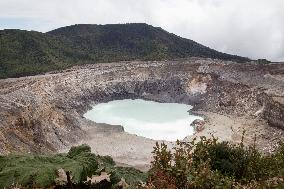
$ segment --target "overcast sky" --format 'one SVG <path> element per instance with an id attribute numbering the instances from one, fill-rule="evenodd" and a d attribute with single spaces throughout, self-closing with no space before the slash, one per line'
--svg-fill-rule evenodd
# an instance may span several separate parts
<path id="1" fill-rule="evenodd" d="M 161 27 L 166 30 L 177 35 L 194 40 L 200 43 L 223 52 L 254 58 L 265 58 L 277 61 L 284 61 L 284 0 L 0 0 L 0 29 L 11 28 L 16 28 L 30 30 L 35 30 L 45 32 L 63 26 L 82 23 L 95 24 L 122 23 L 142 22 Z"/>

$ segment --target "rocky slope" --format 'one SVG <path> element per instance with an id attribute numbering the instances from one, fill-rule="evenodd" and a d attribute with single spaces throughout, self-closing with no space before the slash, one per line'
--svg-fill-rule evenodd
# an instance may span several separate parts
<path id="1" fill-rule="evenodd" d="M 174 102 L 190 104 L 195 106 L 194 111 L 205 116 L 206 120 L 205 130 L 195 135 L 209 135 L 214 129 L 215 134 L 225 140 L 236 141 L 240 140 L 243 129 L 247 130 L 248 144 L 255 134 L 259 147 L 265 151 L 270 151 L 278 140 L 283 139 L 284 119 L 284 64 L 276 64 L 260 65 L 253 63 L 237 63 L 211 59 L 191 58 L 191 59 L 171 61 L 131 62 L 126 62 L 90 65 L 76 67 L 60 72 L 28 77 L 0 80 L 0 154 L 12 152 L 28 152 L 39 153 L 54 152 L 83 141 L 94 145 L 101 144 L 94 149 L 99 153 L 113 155 L 115 160 L 121 160 L 121 164 L 128 162 L 127 157 L 131 158 L 131 153 L 135 154 L 132 160 L 140 163 L 148 158 L 155 141 L 123 133 L 121 128 L 113 126 L 101 126 L 83 118 L 83 114 L 94 104 L 115 99 L 134 98 L 139 98 L 155 100 L 163 102 Z M 141 145 L 145 145 L 145 155 L 141 155 Z M 138 159 L 139 151 L 142 159 Z M 121 140 L 125 143 L 118 142 L 114 140 Z M 123 149 L 120 154 L 119 149 Z"/>

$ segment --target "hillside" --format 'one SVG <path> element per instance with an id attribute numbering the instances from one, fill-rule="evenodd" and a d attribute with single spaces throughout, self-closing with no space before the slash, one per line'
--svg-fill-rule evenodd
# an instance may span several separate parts
<path id="1" fill-rule="evenodd" d="M 0 32 L 0 78 L 13 77 L 17 77 L 47 72 L 48 71 L 66 68 L 75 64 L 79 62 L 83 62 L 91 59 L 83 53 L 78 50 L 71 48 L 68 43 L 56 37 L 50 35 L 32 31 L 12 30 L 4 30 Z"/>
<path id="2" fill-rule="evenodd" d="M 0 188 L 15 188 L 15 184 L 19 188 L 95 188 L 102 189 L 111 188 L 119 188 L 119 184 L 121 180 L 125 180 L 130 186 L 135 187 L 141 182 L 145 182 L 147 174 L 133 168 L 127 167 L 118 167 L 110 156 L 101 156 L 91 153 L 91 148 L 87 145 L 79 145 L 81 146 L 72 147 L 68 153 L 64 153 L 44 155 L 24 154 L 12 154 L 5 156 L 0 156 Z M 88 177 L 93 179 L 101 179 L 100 183 L 94 183 L 94 181 L 86 182 Z M 106 172 L 109 173 L 103 176 L 98 176 Z M 69 179 L 67 175 L 71 175 Z M 71 184 L 74 187 L 70 187 Z"/>
<path id="3" fill-rule="evenodd" d="M 80 25 L 74 25 L 61 28 L 48 32 L 50 34 L 62 37 L 72 41 L 74 47 L 78 47 L 92 55 L 95 58 L 100 61 L 104 61 L 110 59 L 128 60 L 133 59 L 147 59 L 151 60 L 164 59 L 194 57 L 207 57 L 228 60 L 233 60 L 246 61 L 247 59 L 240 57 L 218 52 L 188 39 L 182 38 L 176 35 L 169 33 L 163 29 L 144 24 L 120 24 L 98 25 L 91 25 L 84 24 Z"/>
<path id="4" fill-rule="evenodd" d="M 212 58 L 242 62 L 247 61 L 247 58 L 222 53 L 206 47 L 191 40 L 182 38 L 173 34 L 169 33 L 162 29 L 145 24 L 121 24 L 99 25 L 91 25 L 83 24 L 64 27 L 45 33 L 32 31 L 12 30 L 4 30 L 0 31 L 0 78 L 17 77 L 29 75 L 33 75 L 50 71 L 62 69 L 81 64 L 103 62 L 108 62 L 130 60 L 155 60 L 198 57 Z"/>

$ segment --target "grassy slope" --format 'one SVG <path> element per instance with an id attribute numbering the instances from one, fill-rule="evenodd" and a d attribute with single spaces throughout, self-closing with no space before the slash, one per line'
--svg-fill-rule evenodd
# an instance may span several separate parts
<path id="1" fill-rule="evenodd" d="M 47 187 L 55 185 L 55 180 L 58 176 L 56 171 L 62 167 L 65 171 L 70 171 L 72 176 L 72 182 L 75 184 L 80 184 L 84 181 L 86 181 L 87 176 L 98 174 L 104 169 L 113 176 L 111 176 L 112 185 L 120 181 L 121 177 L 124 177 L 129 184 L 134 185 L 139 181 L 145 181 L 147 176 L 143 173 L 133 168 L 115 167 L 115 164 L 110 157 L 97 156 L 91 153 L 90 147 L 85 145 L 76 147 L 72 147 L 67 154 L 43 155 L 32 155 L 28 154 L 24 155 L 16 155 L 0 156 L 0 188 L 9 187 L 15 185 L 26 187 L 36 186 L 39 187 Z"/>
<path id="2" fill-rule="evenodd" d="M 249 59 L 218 52 L 207 47 L 201 45 L 191 40 L 185 39 L 169 33 L 160 28 L 156 28 L 145 24 L 116 24 L 114 25 L 77 25 L 60 28 L 46 33 L 42 33 L 33 31 L 11 30 L 4 30 L 0 31 L 0 78 L 17 77 L 42 73 L 49 71 L 64 69 L 76 65 L 89 63 L 118 61 L 127 60 L 155 60 L 193 57 L 206 57 L 228 60 L 245 61 Z"/>
<path id="3" fill-rule="evenodd" d="M 231 144 L 227 142 L 218 142 L 216 138 L 208 139 L 204 137 L 198 142 L 185 143 L 183 142 L 177 142 L 175 148 L 170 150 L 164 143 L 154 146 L 152 168 L 148 173 L 143 173 L 133 168 L 120 167 L 116 167 L 112 158 L 108 156 L 98 156 L 92 153 L 90 147 L 86 145 L 72 147 L 67 154 L 43 155 L 16 155 L 0 156 L 0 188 L 8 188 L 13 185 L 27 187 L 50 187 L 55 186 L 55 179 L 58 177 L 56 171 L 62 167 L 65 171 L 71 172 L 72 182 L 76 188 L 89 188 L 89 185 L 85 184 L 87 176 L 98 175 L 103 171 L 107 172 L 110 176 L 111 184 L 108 188 L 114 188 L 119 181 L 124 178 L 131 188 L 136 188 L 141 180 L 143 182 L 148 181 L 147 189 L 154 188 L 158 189 L 187 188 L 201 189 L 208 188 L 234 188 L 238 189 L 243 188 L 249 189 L 260 188 L 284 188 L 284 144 L 279 142 L 279 146 L 273 154 L 264 155 L 257 151 L 255 146 L 245 147 L 242 142 L 239 144 Z M 104 185 L 96 188 L 106 188 Z"/>

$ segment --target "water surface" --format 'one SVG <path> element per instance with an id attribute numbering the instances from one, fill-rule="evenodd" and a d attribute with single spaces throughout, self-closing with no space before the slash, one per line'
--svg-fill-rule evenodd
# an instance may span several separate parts
<path id="1" fill-rule="evenodd" d="M 123 100 L 116 100 L 105 103 L 102 103 L 94 106 L 91 110 L 84 114 L 84 117 L 98 123 L 105 123 L 115 125 L 122 125 L 125 131 L 132 134 L 136 134 L 142 136 L 152 139 L 159 140 L 163 140 L 174 141 L 178 139 L 182 140 L 188 135 L 193 134 L 194 130 L 190 125 L 196 118 L 203 119 L 197 116 L 191 115 L 187 112 L 192 108 L 192 106 L 183 104 L 173 103 L 160 103 L 152 101 L 149 101 L 138 99 L 133 100 L 129 99 Z"/>

